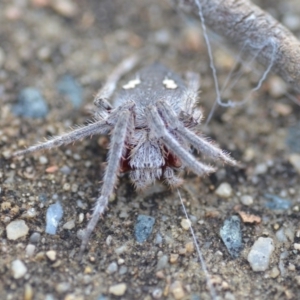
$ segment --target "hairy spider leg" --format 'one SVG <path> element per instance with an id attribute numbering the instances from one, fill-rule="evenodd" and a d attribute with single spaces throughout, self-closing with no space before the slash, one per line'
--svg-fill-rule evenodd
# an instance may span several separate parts
<path id="1" fill-rule="evenodd" d="M 13 154 L 13 156 L 19 156 L 34 152 L 58 147 L 62 145 L 66 145 L 82 139 L 88 136 L 91 136 L 95 134 L 107 134 L 112 127 L 106 120 L 102 120 L 94 123 L 88 124 L 90 125 L 80 127 L 72 131 L 56 137 L 51 138 L 47 141 L 43 143 L 36 145 L 30 147 L 24 150 L 18 151 Z"/>
<path id="2" fill-rule="evenodd" d="M 103 186 L 102 184 L 100 195 L 96 201 L 96 204 L 91 218 L 87 226 L 83 235 L 82 241 L 79 254 L 79 258 L 81 258 L 86 247 L 90 236 L 94 229 L 100 217 L 104 212 L 107 207 L 109 198 L 111 195 L 115 186 L 117 179 L 117 174 L 119 173 L 120 161 L 122 157 L 124 150 L 126 137 L 128 133 L 128 129 L 131 118 L 130 119 L 131 113 L 129 110 L 125 110 L 121 112 L 112 134 L 107 166 L 103 180 Z"/>
<path id="3" fill-rule="evenodd" d="M 200 152 L 209 157 L 223 160 L 223 161 L 232 165 L 236 165 L 238 163 L 233 159 L 225 152 L 206 139 L 195 134 L 195 133 L 184 127 L 177 117 L 171 106 L 165 101 L 157 101 L 157 108 L 159 113 L 162 117 L 167 123 L 169 128 L 173 131 L 180 135 L 183 139 L 189 143 L 196 149 Z"/>
<path id="4" fill-rule="evenodd" d="M 108 110 L 106 109 L 112 109 L 112 105 L 111 104 L 108 100 L 112 95 L 113 94 L 120 79 L 122 77 L 127 73 L 131 71 L 138 63 L 140 59 L 141 58 L 137 55 L 133 55 L 123 60 L 112 72 L 107 79 L 103 87 L 99 90 L 94 99 L 94 105 L 100 109 Z"/>
<path id="5" fill-rule="evenodd" d="M 179 158 L 183 163 L 186 166 L 190 169 L 196 174 L 200 176 L 206 174 L 214 172 L 216 170 L 212 166 L 206 165 L 196 160 L 188 151 L 181 147 L 177 140 L 168 132 L 162 119 L 157 110 L 156 106 L 149 106 L 147 109 L 147 115 L 150 120 L 153 127 L 153 132 L 156 138 L 161 140 L 165 146 Z"/>
<path id="6" fill-rule="evenodd" d="M 193 72 L 187 71 L 189 72 L 185 72 L 185 79 L 187 87 L 186 92 L 186 99 L 184 99 L 182 104 L 183 110 L 186 113 L 193 115 L 196 105 L 198 98 L 200 86 L 200 78 L 199 74 Z"/>

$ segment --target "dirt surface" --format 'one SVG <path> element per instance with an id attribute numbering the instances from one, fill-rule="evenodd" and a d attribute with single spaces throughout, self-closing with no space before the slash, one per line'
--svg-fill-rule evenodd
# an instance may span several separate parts
<path id="1" fill-rule="evenodd" d="M 180 74 L 188 69 L 200 73 L 202 80 L 201 104 L 207 116 L 215 98 L 214 88 L 205 45 L 197 21 L 179 13 L 165 1 L 102 0 L 98 1 L 2 0 L 0 4 L 0 191 L 1 206 L 0 225 L 0 299 L 194 299 L 211 299 L 189 230 L 185 230 L 184 216 L 176 190 L 172 192 L 160 182 L 144 193 L 136 193 L 127 175 L 122 175 L 108 211 L 98 225 L 92 236 L 82 262 L 75 260 L 80 244 L 80 230 L 84 229 L 94 201 L 97 196 L 106 161 L 108 137 L 97 137 L 47 152 L 14 159 L 10 158 L 12 152 L 33 144 L 50 135 L 58 135 L 77 124 L 85 124 L 94 95 L 117 64 L 128 55 L 138 51 L 143 58 L 141 66 L 158 60 Z M 181 191 L 219 299 L 297 299 L 300 291 L 300 230 L 299 223 L 300 185 L 299 107 L 285 95 L 287 87 L 273 74 L 245 105 L 233 108 L 217 108 L 204 132 L 241 163 L 239 167 L 219 166 L 217 173 L 201 179 L 190 173 L 185 175 L 185 183 Z M 20 92 L 30 86 L 40 92 L 48 107 L 46 117 L 34 119 L 13 114 Z M 240 214 L 243 249 L 236 260 L 231 257 L 220 237 L 220 230 L 226 218 Z M 300 15 L 300 1 L 264 1 L 263 8 L 290 26 L 300 38 L 300 25 L 297 19 Z M 251 247 L 259 237 L 270 237 L 275 247 L 266 271 L 254 272 L 247 259 Z M 249 93 L 259 78 L 255 64 L 251 66 L 251 70 L 245 73 L 237 86 L 224 94 L 224 99 L 240 99 Z M 46 214 L 47 208 L 59 200 L 65 212 L 55 235 L 45 234 Z M 83 93 L 79 108 L 56 88 L 66 75 L 71 76 Z M 218 45 L 213 45 L 220 83 L 224 82 L 235 60 Z M 139 214 L 155 218 L 153 230 L 147 241 L 141 244 L 136 241 L 134 230 Z M 6 227 L 14 220 L 24 220 L 29 232 L 15 240 L 8 239 Z M 274 209 L 269 203 L 266 194 L 283 199 L 288 205 Z M 232 190 L 227 196 L 216 190 L 223 183 L 228 183 Z M 15 260 L 21 260 L 22 267 L 13 268 Z"/>

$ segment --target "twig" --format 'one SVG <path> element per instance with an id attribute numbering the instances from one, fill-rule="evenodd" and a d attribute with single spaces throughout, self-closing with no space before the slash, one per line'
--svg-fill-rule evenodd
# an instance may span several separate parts
<path id="1" fill-rule="evenodd" d="M 286 28 L 270 15 L 254 4 L 247 0 L 198 0 L 201 5 L 206 24 L 216 33 L 226 38 L 227 41 L 239 48 L 243 47 L 248 54 L 255 56 L 259 50 L 257 60 L 267 68 L 272 64 L 272 70 L 279 74 L 295 91 L 300 92 L 300 41 Z M 195 0 L 172 0 L 176 5 L 187 12 L 193 13 L 199 16 L 198 7 Z"/>

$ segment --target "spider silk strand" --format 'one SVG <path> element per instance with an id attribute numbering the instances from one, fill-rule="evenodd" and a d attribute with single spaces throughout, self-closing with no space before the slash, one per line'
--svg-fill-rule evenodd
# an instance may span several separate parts
<path id="1" fill-rule="evenodd" d="M 189 225 L 194 244 L 196 249 L 201 266 L 203 272 L 204 272 L 206 280 L 207 286 L 211 295 L 212 300 L 216 300 L 217 298 L 216 290 L 215 289 L 213 285 L 204 259 L 198 242 L 196 236 L 192 227 L 192 224 L 190 219 L 187 213 L 187 211 L 180 193 L 179 189 L 177 187 L 177 192 L 186 218 L 189 222 Z"/>

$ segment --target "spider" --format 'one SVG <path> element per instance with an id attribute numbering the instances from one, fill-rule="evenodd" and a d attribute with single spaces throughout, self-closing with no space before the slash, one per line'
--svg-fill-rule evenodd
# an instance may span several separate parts
<path id="1" fill-rule="evenodd" d="M 171 187 L 180 185 L 183 181 L 175 174 L 186 167 L 200 176 L 214 172 L 215 168 L 198 161 L 190 152 L 191 146 L 210 158 L 234 165 L 236 161 L 223 151 L 204 138 L 196 134 L 202 117 L 202 111 L 196 107 L 198 97 L 199 77 L 196 73 L 186 72 L 186 82 L 179 76 L 161 64 L 155 63 L 140 70 L 132 79 L 122 86 L 120 93 L 115 96 L 114 101 L 109 101 L 115 90 L 119 80 L 137 65 L 138 59 L 135 55 L 126 59 L 111 73 L 102 89 L 96 94 L 94 102 L 95 106 L 94 121 L 86 126 L 80 127 L 68 133 L 52 138 L 45 142 L 14 153 L 18 156 L 63 145 L 72 143 L 85 137 L 100 134 L 111 134 L 111 139 L 107 165 L 102 186 L 91 217 L 85 230 L 82 239 L 79 257 L 83 254 L 92 233 L 99 219 L 107 207 L 109 198 L 113 192 L 119 172 L 130 171 L 130 177 L 137 189 L 143 189 L 161 179 L 165 180 Z"/>

